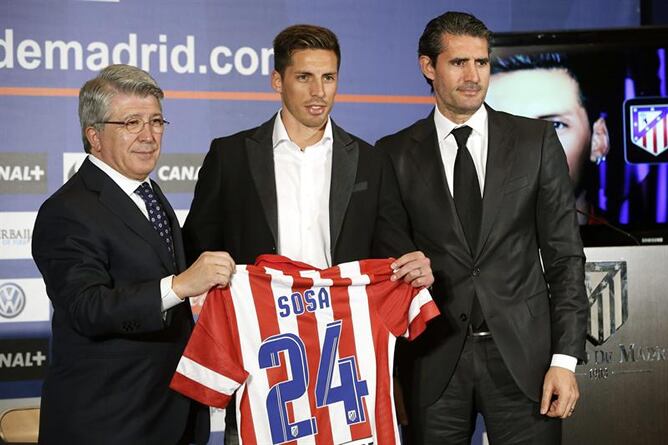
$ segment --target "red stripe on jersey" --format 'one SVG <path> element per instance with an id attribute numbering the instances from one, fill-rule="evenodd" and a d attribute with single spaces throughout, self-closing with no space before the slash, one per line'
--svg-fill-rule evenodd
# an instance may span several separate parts
<path id="1" fill-rule="evenodd" d="M 409 329 L 409 335 L 408 339 L 411 341 L 418 337 L 426 328 L 426 323 L 433 318 L 441 314 L 437 306 L 432 299 L 421 306 L 419 314 L 411 321 Z"/>
<path id="2" fill-rule="evenodd" d="M 334 280 L 334 285 L 330 288 L 333 316 L 334 320 L 342 320 L 341 331 L 338 349 L 338 358 L 344 358 L 354 356 L 356 359 L 357 367 L 355 377 L 358 378 L 361 376 L 355 342 L 355 336 L 351 313 L 350 299 L 348 288 L 352 283 L 351 278 L 341 278 L 339 267 L 334 267 L 329 269 L 333 274 L 326 277 Z M 365 422 L 353 424 L 349 426 L 352 440 L 362 439 L 372 436 L 372 432 L 366 396 L 362 400 Z M 370 392 L 374 388 L 368 388 Z"/>
<path id="3" fill-rule="evenodd" d="M 385 346 L 376 348 L 376 394 L 375 416 L 376 422 L 376 444 L 396 444 L 395 432 L 397 427 L 396 422 L 395 409 L 390 391 L 393 391 L 393 384 L 391 377 L 393 373 L 390 367 L 390 358 L 388 352 L 389 332 L 372 303 L 382 297 L 378 294 L 379 286 L 372 284 L 366 287 L 369 303 L 369 313 L 375 339 L 374 346 Z M 379 267 L 375 262 L 373 268 L 370 262 L 360 262 L 360 272 L 364 275 L 381 275 L 385 268 Z M 387 274 L 391 271 L 389 267 L 390 261 L 387 265 Z M 392 298 L 391 294 L 388 298 Z"/>
<path id="4" fill-rule="evenodd" d="M 250 431 L 245 431 L 244 441 L 251 445 L 257 443 L 253 426 L 253 418 L 248 399 L 248 392 L 245 390 L 241 396 L 241 400 L 237 401 L 241 418 L 241 422 L 237 419 L 239 433 L 244 428 L 248 429 L 250 424 Z M 243 364 L 243 358 L 241 350 L 241 345 L 240 341 L 241 335 L 237 322 L 237 318 L 231 293 L 230 287 L 225 288 L 226 298 L 224 300 L 227 317 L 230 327 L 230 331 L 234 333 L 232 340 L 237 353 L 237 362 Z M 228 408 L 236 410 L 236 406 Z M 239 392 L 235 395 L 239 397 Z"/>
<path id="5" fill-rule="evenodd" d="M 236 320 L 229 290 L 214 289 L 208 293 L 205 304 L 209 308 L 199 319 L 191 336 L 198 341 L 189 342 L 183 354 L 204 368 L 228 378 L 240 384 L 246 380 L 248 374 L 242 366 L 240 347 L 238 340 Z M 170 386 L 194 399 L 211 406 L 225 408 L 230 399 L 224 394 L 211 390 L 203 384 L 198 384 L 192 379 L 177 372 L 174 376 Z M 234 343 L 223 339 L 232 339 Z"/>

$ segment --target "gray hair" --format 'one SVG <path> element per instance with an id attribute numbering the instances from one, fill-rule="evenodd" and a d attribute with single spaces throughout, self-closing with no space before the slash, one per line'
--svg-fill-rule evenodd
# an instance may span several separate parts
<path id="1" fill-rule="evenodd" d="M 86 130 L 89 126 L 101 131 L 103 124 L 98 123 L 109 119 L 111 112 L 109 105 L 113 97 L 119 93 L 143 97 L 152 96 L 157 99 L 160 107 L 162 109 L 161 101 L 165 95 L 152 77 L 146 72 L 133 66 L 122 64 L 114 64 L 106 67 L 94 78 L 86 82 L 80 90 L 78 111 L 84 148 L 86 153 L 90 153 L 91 147 L 86 136 Z"/>

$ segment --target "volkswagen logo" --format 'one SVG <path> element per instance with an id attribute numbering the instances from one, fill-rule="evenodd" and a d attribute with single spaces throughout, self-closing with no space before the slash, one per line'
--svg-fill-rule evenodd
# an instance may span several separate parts
<path id="1" fill-rule="evenodd" d="M 24 309 L 26 301 L 26 297 L 22 288 L 16 284 L 12 283 L 5 283 L 0 285 L 0 317 L 8 318 L 9 319 L 17 317 Z"/>

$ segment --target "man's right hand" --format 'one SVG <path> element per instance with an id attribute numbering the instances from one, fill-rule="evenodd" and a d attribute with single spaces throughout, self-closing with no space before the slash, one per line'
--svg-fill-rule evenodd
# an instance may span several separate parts
<path id="1" fill-rule="evenodd" d="M 199 257 L 190 267 L 180 274 L 175 276 L 172 282 L 172 289 L 177 296 L 182 299 L 193 296 L 197 296 L 206 292 L 213 287 L 217 286 L 224 287 L 228 285 L 232 275 L 235 270 L 235 262 L 228 253 L 222 252 L 204 252 Z"/>

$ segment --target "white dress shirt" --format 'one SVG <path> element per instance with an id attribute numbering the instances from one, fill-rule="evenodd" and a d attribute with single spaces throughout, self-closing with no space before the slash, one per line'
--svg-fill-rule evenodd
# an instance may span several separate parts
<path id="1" fill-rule="evenodd" d="M 148 220 L 148 213 L 145 202 L 142 199 L 135 191 L 142 183 L 147 182 L 150 188 L 151 184 L 147 177 L 142 181 L 132 179 L 125 176 L 98 158 L 89 154 L 88 158 L 93 164 L 99 168 L 112 179 L 135 204 Z M 161 300 L 161 311 L 163 312 L 183 302 L 174 292 L 172 288 L 173 275 L 162 278 L 160 282 Z"/>
<path id="2" fill-rule="evenodd" d="M 331 266 L 331 250 L 329 212 L 329 198 L 331 178 L 333 139 L 331 119 L 328 119 L 322 139 L 316 143 L 302 150 L 290 139 L 283 123 L 280 111 L 275 120 L 273 131 L 274 167 L 276 183 L 278 219 L 278 231 L 277 249 L 280 255 L 309 264 L 318 268 L 326 268 Z"/>
<path id="3" fill-rule="evenodd" d="M 466 145 L 472 157 L 476 169 L 482 196 L 484 192 L 487 156 L 488 150 L 488 115 L 486 107 L 482 106 L 464 123 L 460 125 L 456 124 L 441 114 L 437 107 L 435 108 L 434 117 L 441 157 L 443 164 L 447 182 L 452 197 L 457 192 L 453 187 L 454 165 L 457 152 L 457 142 L 451 133 L 453 129 L 467 124 L 472 130 Z M 553 354 L 551 365 L 568 369 L 574 372 L 577 364 L 577 358 L 562 354 Z"/>

